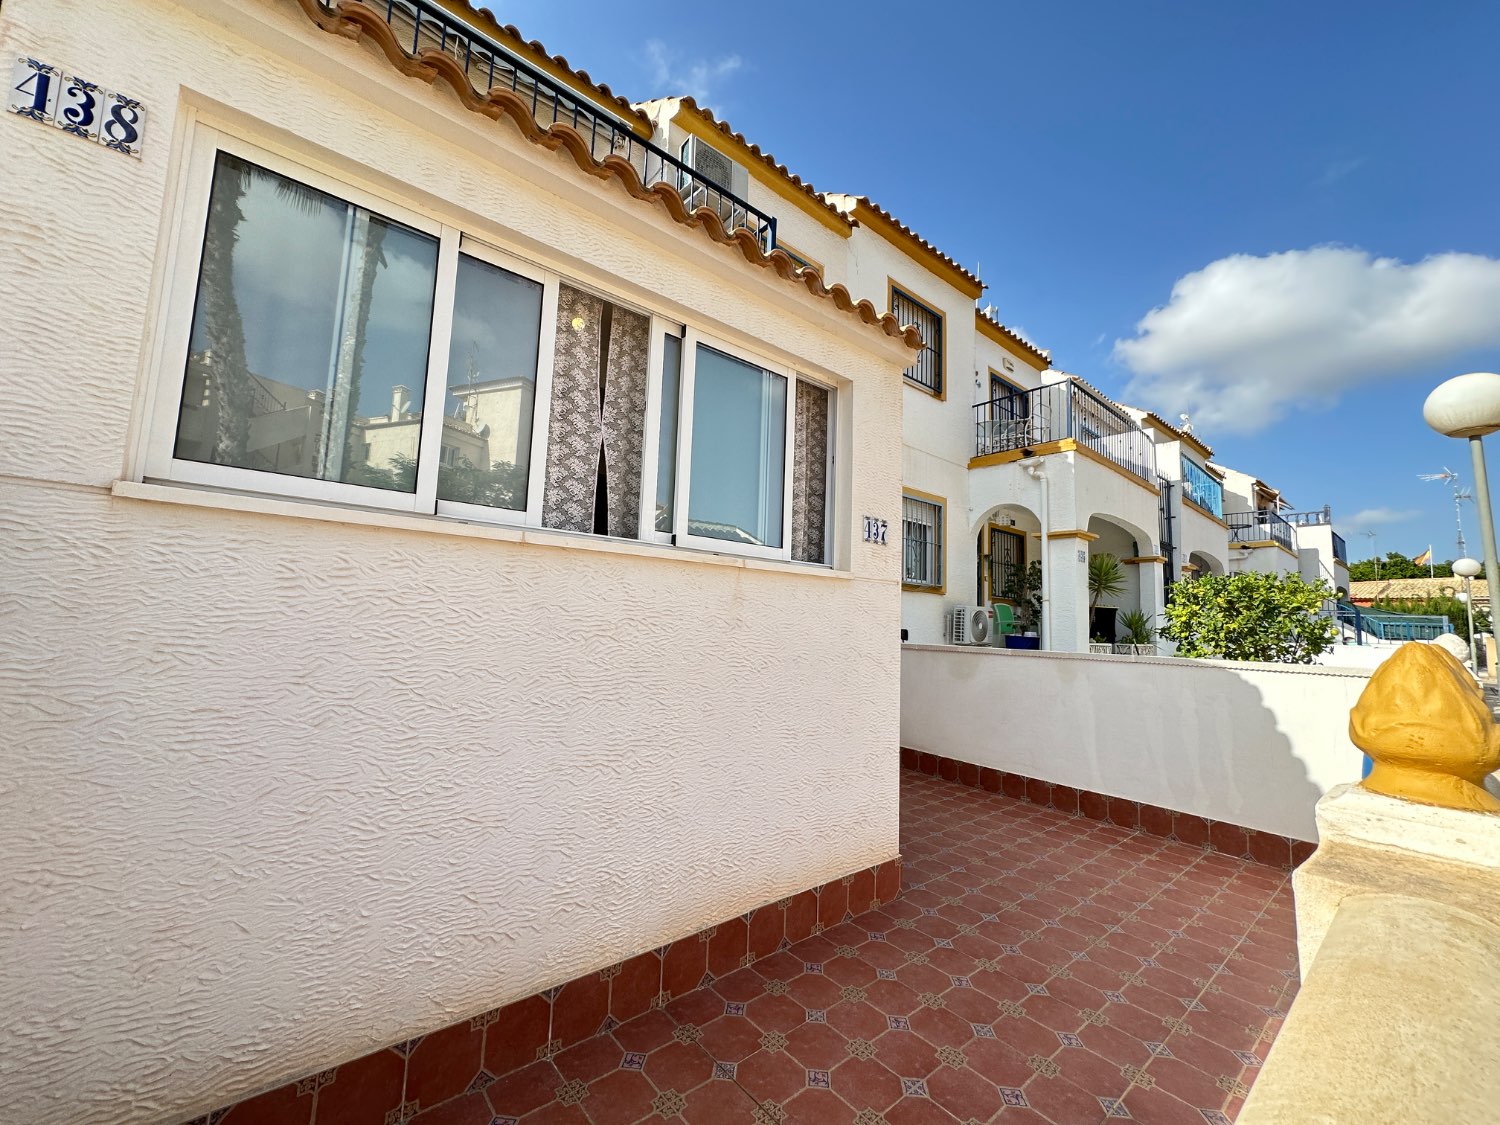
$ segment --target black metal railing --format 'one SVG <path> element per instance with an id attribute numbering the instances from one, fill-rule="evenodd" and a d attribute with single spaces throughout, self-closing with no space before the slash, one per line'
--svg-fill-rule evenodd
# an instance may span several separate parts
<path id="1" fill-rule="evenodd" d="M 591 155 L 598 161 L 611 154 L 629 161 L 645 186 L 666 182 L 676 188 L 689 210 L 704 208 L 716 212 L 728 230 L 750 229 L 766 253 L 776 246 L 776 220 L 655 144 L 638 136 L 629 126 L 510 53 L 505 47 L 428 0 L 376 0 L 373 6 L 385 8 L 385 18 L 403 46 L 415 53 L 430 47 L 457 60 L 476 89 L 485 92 L 499 88 L 509 90 L 528 103 L 535 122 L 544 129 L 561 120 L 589 141 Z"/>
<path id="2" fill-rule="evenodd" d="M 1070 438 L 1157 488 L 1153 442 L 1132 418 L 1074 378 L 1027 391 L 1016 392 L 975 405 L 976 456 L 1031 448 Z"/>
<path id="3" fill-rule="evenodd" d="M 1175 519 L 1172 513 L 1172 496 L 1173 482 L 1164 477 L 1158 477 L 1159 497 L 1159 523 L 1160 553 L 1167 559 L 1164 569 L 1164 580 L 1169 587 L 1174 578 L 1175 542 L 1174 525 Z"/>
<path id="4" fill-rule="evenodd" d="M 1230 512 L 1225 514 L 1225 520 L 1230 530 L 1230 544 L 1256 544 L 1272 542 L 1293 551 L 1293 537 L 1292 526 L 1278 513 L 1267 509 L 1249 512 Z"/>
<path id="5" fill-rule="evenodd" d="M 943 321 L 939 314 L 911 297 L 899 289 L 893 288 L 891 296 L 892 312 L 900 325 L 915 325 L 922 334 L 923 346 L 912 366 L 903 371 L 906 379 L 938 394 L 943 393 Z"/>

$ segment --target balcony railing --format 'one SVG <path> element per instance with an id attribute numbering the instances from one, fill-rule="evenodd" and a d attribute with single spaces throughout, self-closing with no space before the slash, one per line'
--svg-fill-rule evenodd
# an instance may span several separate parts
<path id="1" fill-rule="evenodd" d="M 1227 512 L 1224 518 L 1230 530 L 1230 544 L 1255 544 L 1271 542 L 1293 551 L 1293 534 L 1291 525 L 1278 513 L 1268 510 L 1260 510 L 1251 512 Z"/>
<path id="2" fill-rule="evenodd" d="M 1326 505 L 1322 509 L 1309 511 L 1284 513 L 1284 518 L 1291 524 L 1296 527 L 1331 526 L 1332 522 L 1331 507 Z"/>
<path id="3" fill-rule="evenodd" d="M 1027 391 L 1018 391 L 974 406 L 977 456 L 1034 448 L 1048 443 L 1070 439 L 1123 468 L 1155 488 L 1157 484 L 1153 443 L 1134 421 L 1101 396 L 1075 380 L 1071 379 Z"/>
<path id="4" fill-rule="evenodd" d="M 1223 519 L 1223 495 L 1221 483 L 1205 470 L 1185 456 L 1182 461 L 1183 495 L 1199 507 L 1211 513 L 1218 518 Z"/>
<path id="5" fill-rule="evenodd" d="M 431 0 L 375 0 L 372 6 L 385 8 L 385 18 L 403 46 L 414 53 L 430 48 L 451 56 L 463 68 L 471 83 L 482 93 L 497 89 L 510 90 L 527 103 L 537 124 L 544 129 L 561 120 L 587 139 L 594 160 L 614 155 L 629 161 L 646 187 L 667 181 L 676 189 L 690 211 L 705 207 L 717 213 L 728 230 L 747 229 L 754 234 L 763 251 L 768 252 L 776 245 L 776 218 L 766 214 L 650 141 L 642 139 L 625 124 L 510 53 L 504 46 L 459 20 Z"/>

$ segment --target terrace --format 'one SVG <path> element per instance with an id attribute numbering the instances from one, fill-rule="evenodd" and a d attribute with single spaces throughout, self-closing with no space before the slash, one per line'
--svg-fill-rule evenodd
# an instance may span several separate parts
<path id="1" fill-rule="evenodd" d="M 1292 526 L 1277 512 L 1267 509 L 1247 512 L 1227 512 L 1224 517 L 1230 533 L 1230 544 L 1245 547 L 1271 545 L 1281 546 L 1289 551 L 1294 551 Z"/>
<path id="2" fill-rule="evenodd" d="M 1120 467 L 1155 489 L 1159 486 L 1151 438 L 1127 414 L 1076 378 L 1071 378 L 1027 391 L 1018 391 L 974 406 L 975 458 L 995 455 L 1058 452 L 1060 443 L 1072 443 L 1065 448 L 1079 448 Z"/>
<path id="3" fill-rule="evenodd" d="M 1201 1125 L 1231 1121 L 1254 1080 L 1298 986 L 1289 872 L 1110 822 L 1103 810 L 1056 786 L 1028 794 L 999 773 L 907 752 L 900 778 L 905 890 L 893 901 L 797 942 L 552 1056 L 497 1077 L 480 1062 L 515 1055 L 498 1042 L 518 1033 L 504 1018 L 485 1024 L 483 1047 L 434 1059 L 422 1046 L 446 1031 L 386 1053 L 406 1077 L 392 1089 L 431 1088 L 434 1071 L 458 1094 L 411 1119 L 411 1125 L 537 1122 L 612 1123 L 661 1120 L 718 1125 L 771 1122 L 860 1123 L 1048 1122 L 1072 1125 L 1122 1118 Z M 366 1064 L 362 1059 L 328 1078 L 295 1119 L 303 1123 L 333 1120 L 341 1073 Z M 563 998 L 547 998 L 539 1017 L 556 1027 L 563 1016 Z"/>

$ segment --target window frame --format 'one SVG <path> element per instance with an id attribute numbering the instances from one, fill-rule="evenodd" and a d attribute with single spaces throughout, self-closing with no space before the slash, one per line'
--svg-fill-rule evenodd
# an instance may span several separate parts
<path id="1" fill-rule="evenodd" d="M 825 460 L 824 525 L 823 562 L 815 562 L 790 558 L 796 565 L 832 568 L 837 542 L 836 532 L 837 450 L 841 389 L 831 381 L 798 370 L 791 388 L 792 436 L 795 441 L 795 395 L 797 383 L 806 382 L 825 391 L 828 397 L 827 438 L 827 450 Z M 791 510 L 789 506 L 788 536 L 791 528 Z M 787 487 L 792 492 L 792 481 L 789 476 Z"/>
<path id="2" fill-rule="evenodd" d="M 791 562 L 792 473 L 794 468 L 796 371 L 723 339 L 688 326 L 684 331 L 679 403 L 677 463 L 673 518 L 673 536 L 676 544 L 701 550 L 724 551 L 755 557 Z M 694 434 L 694 407 L 696 395 L 696 359 L 701 345 L 787 380 L 787 392 L 783 412 L 784 437 L 782 491 L 781 547 L 760 546 L 693 534 L 687 529 L 691 495 L 691 459 Z"/>
<path id="3" fill-rule="evenodd" d="M 1029 564 L 1027 556 L 1027 533 L 1019 528 L 989 521 L 987 527 L 984 573 L 985 601 L 992 603 L 1002 603 L 1015 607 L 1016 603 L 1014 599 L 996 593 L 993 588 L 993 548 L 995 541 L 994 536 L 998 533 L 1011 536 L 1019 541 L 1017 565 L 1024 571 Z"/>
<path id="4" fill-rule="evenodd" d="M 946 401 L 948 386 L 947 368 L 948 354 L 948 340 L 946 316 L 936 304 L 916 294 L 911 288 L 888 277 L 888 311 L 895 316 L 895 304 L 897 294 L 937 320 L 940 340 L 937 349 L 924 337 L 924 350 L 931 349 L 936 352 L 936 387 L 930 387 L 905 373 L 917 364 L 909 365 L 902 373 L 904 383 L 940 401 Z"/>
<path id="5" fill-rule="evenodd" d="M 181 132 L 181 156 L 174 169 L 171 205 L 165 218 L 155 324 L 123 475 L 134 481 L 264 497 L 270 501 L 314 503 L 519 530 L 538 529 L 572 537 L 581 533 L 543 527 L 558 294 L 564 283 L 650 317 L 646 414 L 642 438 L 640 529 L 636 540 L 588 533 L 590 539 L 782 562 L 840 573 L 848 572 L 850 560 L 841 554 L 846 534 L 835 518 L 850 484 L 836 476 L 851 383 L 844 377 L 776 357 L 776 348 L 746 347 L 618 294 L 604 275 L 543 252 L 524 257 L 497 244 L 502 232 L 470 224 L 449 209 L 425 204 L 355 168 L 332 163 L 300 147 L 239 131 L 236 125 L 188 107 Z M 220 153 L 227 153 L 436 240 L 437 252 L 414 492 L 398 493 L 373 487 L 178 459 L 174 452 L 191 341 L 214 174 Z M 437 499 L 443 428 L 440 423 L 447 394 L 448 363 L 460 252 L 535 281 L 544 287 L 525 512 Z M 781 548 L 765 548 L 686 533 L 686 517 L 691 490 L 692 394 L 700 343 L 787 380 L 782 473 Z M 825 497 L 824 563 L 791 559 L 796 386 L 803 379 L 829 391 L 828 472 Z M 655 497 L 662 461 L 659 455 L 664 337 L 671 335 L 682 341 L 672 531 L 655 531 Z"/>
<path id="6" fill-rule="evenodd" d="M 183 174 L 183 194 L 173 275 L 166 293 L 167 320 L 163 330 L 163 349 L 149 411 L 149 438 L 144 451 L 144 476 L 189 485 L 423 514 L 428 510 L 421 505 L 422 448 L 428 428 L 425 405 L 434 370 L 433 361 L 443 297 L 443 255 L 445 242 L 458 232 L 437 220 L 210 126 L 195 128 Z M 424 411 L 419 440 L 418 477 L 413 493 L 176 458 L 175 449 L 183 389 L 186 378 L 215 167 L 221 151 L 436 239 L 438 250 L 424 394 Z"/>
<path id="7" fill-rule="evenodd" d="M 909 487 L 903 487 L 901 581 L 902 591 L 928 594 L 947 595 L 946 575 L 948 562 L 947 548 L 949 540 L 947 521 L 948 511 L 948 498 Z M 906 555 L 905 516 L 904 502 L 908 498 L 937 507 L 938 513 L 934 526 L 938 537 L 935 546 L 935 584 L 914 583 L 908 579 L 905 568 Z"/>

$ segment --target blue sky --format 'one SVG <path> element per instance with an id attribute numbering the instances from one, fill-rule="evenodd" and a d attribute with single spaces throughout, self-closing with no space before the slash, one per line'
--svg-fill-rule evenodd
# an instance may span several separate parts
<path id="1" fill-rule="evenodd" d="M 497 15 L 633 100 L 689 91 L 822 190 L 867 194 L 985 279 L 1003 320 L 1053 352 L 1056 364 L 1173 420 L 1185 410 L 1222 461 L 1268 479 L 1302 509 L 1331 504 L 1354 557 L 1370 553 L 1362 530 L 1376 530 L 1379 549 L 1454 554 L 1453 504 L 1444 486 L 1416 479 L 1450 465 L 1471 483 L 1466 449 L 1426 428 L 1420 408 L 1429 389 L 1453 373 L 1500 368 L 1500 86 L 1493 77 L 1500 4 L 1466 0 L 1407 3 L 932 3 L 873 7 L 795 3 L 662 8 L 530 0 L 494 7 Z M 1478 551 L 1474 506 L 1464 506 L 1471 554 Z"/>

